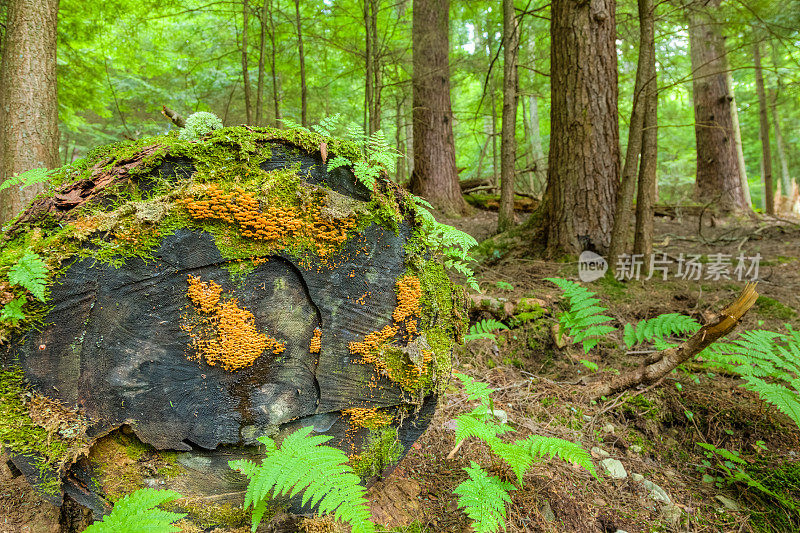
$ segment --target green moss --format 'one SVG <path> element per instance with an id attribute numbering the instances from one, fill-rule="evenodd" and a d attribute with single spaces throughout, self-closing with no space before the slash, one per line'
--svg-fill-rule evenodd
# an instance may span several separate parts
<path id="1" fill-rule="evenodd" d="M 747 473 L 764 486 L 786 502 L 794 502 L 796 507 L 791 509 L 774 501 L 768 495 L 761 491 L 749 490 L 750 494 L 761 499 L 763 508 L 751 514 L 750 519 L 755 531 L 774 533 L 789 531 L 797 531 L 800 526 L 800 496 L 800 462 L 780 462 L 776 464 L 774 460 L 761 459 L 751 462 L 746 468 Z"/>
<path id="2" fill-rule="evenodd" d="M 367 478 L 378 475 L 387 467 L 397 463 L 402 452 L 402 447 L 399 441 L 396 427 L 389 426 L 371 430 L 361 453 L 351 457 L 350 462 L 355 473 L 361 477 Z"/>
<path id="3" fill-rule="evenodd" d="M 791 308 L 774 299 L 761 295 L 756 301 L 755 306 L 758 313 L 766 317 L 782 320 L 790 320 L 797 317 L 797 312 Z"/>
<path id="4" fill-rule="evenodd" d="M 186 513 L 191 522 L 201 527 L 205 530 L 218 527 L 229 528 L 240 528 L 250 525 L 251 513 L 250 508 L 245 509 L 240 506 L 227 503 L 223 504 L 217 504 L 201 498 L 183 498 L 160 506 L 168 511 Z M 268 507 L 262 522 L 267 524 L 276 513 L 279 507 Z"/>

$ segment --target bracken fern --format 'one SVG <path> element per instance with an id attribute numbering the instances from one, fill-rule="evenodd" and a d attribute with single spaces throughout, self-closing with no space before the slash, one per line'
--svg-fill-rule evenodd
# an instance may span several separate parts
<path id="1" fill-rule="evenodd" d="M 481 339 L 488 339 L 496 341 L 496 337 L 494 331 L 510 329 L 504 324 L 494 319 L 483 319 L 470 326 L 468 334 L 464 337 L 464 342 Z"/>
<path id="2" fill-rule="evenodd" d="M 637 344 L 653 341 L 657 339 L 662 340 L 666 337 L 674 335 L 694 333 L 701 328 L 700 324 L 695 320 L 688 316 L 675 313 L 666 313 L 653 318 L 640 321 L 635 326 L 631 324 L 625 324 L 623 337 L 626 344 L 629 348 Z"/>
<path id="3" fill-rule="evenodd" d="M 488 475 L 477 463 L 471 461 L 471 466 L 463 469 L 468 473 L 470 479 L 461 483 L 453 492 L 459 495 L 458 505 L 465 510 L 465 514 L 472 520 L 475 533 L 492 533 L 498 531 L 501 526 L 505 531 L 506 503 L 512 502 L 508 492 L 516 489 L 511 483 L 503 481 L 496 477 Z"/>
<path id="4" fill-rule="evenodd" d="M 171 533 L 181 531 L 181 529 L 171 524 L 186 516 L 185 514 L 170 512 L 158 509 L 158 505 L 183 497 L 176 492 L 169 490 L 158 490 L 150 488 L 143 488 L 119 499 L 114 505 L 112 512 L 104 517 L 102 521 L 96 522 L 85 529 L 84 533 Z"/>
<path id="5" fill-rule="evenodd" d="M 595 294 L 579 284 L 571 281 L 559 278 L 545 278 L 561 289 L 565 298 L 569 300 L 569 309 L 560 314 L 558 319 L 561 327 L 561 335 L 566 330 L 575 343 L 581 342 L 586 353 L 599 342 L 599 338 L 617 329 L 606 324 L 614 318 L 600 314 L 608 309 L 598 305 L 600 301 Z"/>
<path id="6" fill-rule="evenodd" d="M 323 435 L 309 436 L 313 428 L 309 426 L 302 428 L 287 436 L 279 448 L 273 439 L 264 436 L 258 439 L 266 448 L 266 456 L 259 465 L 247 460 L 229 461 L 230 467 L 243 473 L 250 479 L 245 497 L 244 508 L 253 507 L 252 518 L 252 531 L 255 532 L 266 510 L 266 504 L 271 492 L 274 497 L 284 496 L 293 497 L 303 491 L 302 505 L 316 506 L 319 514 L 332 514 L 334 519 L 351 524 L 353 533 L 371 533 L 375 531 L 364 489 L 360 484 L 360 479 L 348 464 L 348 458 L 341 450 L 322 445 L 333 437 Z"/>
<path id="7" fill-rule="evenodd" d="M 8 273 L 8 278 L 12 285 L 20 286 L 26 289 L 38 299 L 41 301 L 45 301 L 45 292 L 48 275 L 47 265 L 38 254 L 32 252 L 28 252 L 12 266 Z"/>

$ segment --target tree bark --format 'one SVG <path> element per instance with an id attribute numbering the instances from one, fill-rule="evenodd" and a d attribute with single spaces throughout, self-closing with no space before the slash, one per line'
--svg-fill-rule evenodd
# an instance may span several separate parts
<path id="1" fill-rule="evenodd" d="M 617 195 L 614 220 L 608 256 L 609 260 L 613 266 L 621 255 L 627 253 L 629 241 L 629 231 L 633 208 L 633 199 L 642 147 L 642 133 L 644 125 L 645 103 L 646 99 L 645 88 L 648 83 L 649 67 L 650 61 L 648 55 L 652 51 L 647 44 L 647 24 L 653 21 L 646 21 L 647 14 L 642 11 L 643 5 L 639 1 L 640 39 L 640 47 L 633 96 L 633 101 L 630 119 L 625 159 Z"/>
<path id="2" fill-rule="evenodd" d="M 528 97 L 528 122 L 530 146 L 533 155 L 534 173 L 536 180 L 535 187 L 529 192 L 533 194 L 540 194 L 543 190 L 545 186 L 547 178 L 547 159 L 544 155 L 539 126 L 539 121 L 538 98 L 535 94 Z"/>
<path id="3" fill-rule="evenodd" d="M 373 53 L 372 48 L 372 35 L 371 26 L 372 18 L 370 14 L 371 0 L 363 0 L 363 14 L 365 33 L 365 91 L 364 114 L 364 131 L 368 134 L 372 133 L 371 129 L 372 119 L 373 85 L 374 78 L 373 73 L 373 68 L 374 64 L 372 58 Z"/>
<path id="4" fill-rule="evenodd" d="M 752 200 L 746 170 L 738 111 L 738 106 L 733 87 L 733 78 L 729 69 L 726 73 L 726 83 L 731 99 L 732 130 L 733 130 L 735 148 L 740 174 L 740 181 L 743 193 L 748 209 L 752 209 Z"/>
<path id="5" fill-rule="evenodd" d="M 644 116 L 642 136 L 642 150 L 639 170 L 633 254 L 639 254 L 648 259 L 653 251 L 654 208 L 656 192 L 656 175 L 658 142 L 657 135 L 658 129 L 657 109 L 658 99 L 657 76 L 655 58 L 655 8 L 653 0 L 638 0 L 640 20 L 642 25 L 640 50 L 645 50 L 646 68 L 644 91 Z"/>
<path id="6" fill-rule="evenodd" d="M 501 153 L 501 198 L 498 216 L 498 233 L 511 229 L 514 225 L 514 189 L 516 158 L 516 138 L 518 75 L 519 22 L 515 14 L 514 0 L 503 0 L 504 54 L 503 100 Z"/>
<path id="7" fill-rule="evenodd" d="M 300 0 L 295 0 L 295 12 L 297 32 L 301 88 L 301 124 L 306 128 L 308 124 L 307 119 L 307 85 L 305 69 L 305 60 L 302 31 L 302 23 L 300 11 Z"/>
<path id="8" fill-rule="evenodd" d="M 0 67 L 0 147 L 0 181 L 34 168 L 53 168 L 58 166 L 58 148 L 59 144 L 56 57 L 58 0 L 11 0 L 8 4 L 2 63 Z M 12 219 L 43 189 L 43 184 L 23 188 L 13 187 L 0 192 L 0 226 Z"/>
<path id="9" fill-rule="evenodd" d="M 777 90 L 772 87 L 769 91 L 769 103 L 772 114 L 773 127 L 776 141 L 776 149 L 778 153 L 778 160 L 781 167 L 781 182 L 783 191 L 787 196 L 791 195 L 792 186 L 789 172 L 784 140 L 780 128 L 780 121 L 777 103 Z"/>
<path id="10" fill-rule="evenodd" d="M 251 124 L 253 119 L 252 114 L 251 91 L 251 86 L 249 77 L 248 60 L 249 6 L 248 0 L 243 0 L 243 21 L 242 44 L 242 71 L 245 101 L 246 119 L 247 123 Z"/>
<path id="11" fill-rule="evenodd" d="M 270 6 L 269 15 L 269 19 L 271 46 L 271 69 L 273 93 L 274 111 L 274 119 L 276 128 L 280 126 L 282 116 L 280 108 L 280 81 L 276 71 L 276 30 L 273 15 L 273 11 Z"/>
<path id="12" fill-rule="evenodd" d="M 259 19 L 260 23 L 259 57 L 258 66 L 258 73 L 256 103 L 255 125 L 262 126 L 264 85 L 265 69 L 266 36 L 267 28 L 267 17 L 269 9 L 269 0 L 263 0 L 263 4 Z"/>
<path id="13" fill-rule="evenodd" d="M 382 89 L 381 85 L 382 81 L 381 76 L 380 56 L 377 25 L 378 27 L 378 20 L 379 0 L 367 0 L 371 3 L 370 11 L 371 21 L 370 28 L 372 36 L 372 62 L 373 60 L 372 72 L 373 76 L 372 109 L 370 113 L 370 123 L 369 132 L 370 134 L 381 129 L 381 95 Z"/>
<path id="14" fill-rule="evenodd" d="M 759 120 L 762 149 L 763 173 L 762 178 L 764 183 L 765 203 L 765 209 L 766 213 L 771 215 L 775 214 L 775 207 L 772 174 L 772 165 L 769 132 L 768 113 L 761 61 L 760 42 L 757 41 L 754 45 L 754 64 L 756 87 L 759 104 Z"/>
<path id="15" fill-rule="evenodd" d="M 453 130 L 453 117 L 450 100 L 449 43 L 448 27 L 449 15 L 449 0 L 415 0 L 412 14 L 413 98 L 413 126 L 414 168 L 411 179 L 411 191 L 428 199 L 437 209 L 450 214 L 463 214 L 466 210 L 466 205 L 461 194 L 456 166 Z"/>
<path id="16" fill-rule="evenodd" d="M 724 41 L 720 31 L 720 26 L 713 16 L 720 4 L 720 0 L 698 0 L 689 5 L 689 32 L 693 78 L 693 92 L 697 157 L 696 191 L 697 197 L 705 202 L 712 200 L 724 212 L 749 210 L 742 186 L 739 163 L 736 153 L 731 104 L 732 96 L 729 92 L 726 77 L 728 66 Z"/>
<path id="17" fill-rule="evenodd" d="M 609 247 L 619 175 L 619 150 L 615 0 L 598 0 L 590 3 L 573 0 L 554 0 L 551 9 L 551 130 L 547 186 L 544 196 L 541 217 L 537 217 L 543 230 L 547 254 L 577 253 L 586 249 L 604 253 Z"/>

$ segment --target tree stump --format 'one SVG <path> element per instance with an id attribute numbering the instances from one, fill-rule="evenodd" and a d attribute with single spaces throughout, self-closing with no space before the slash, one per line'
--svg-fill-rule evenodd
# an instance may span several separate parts
<path id="1" fill-rule="evenodd" d="M 361 155 L 355 145 L 303 131 L 237 127 L 217 130 L 192 143 L 167 136 L 96 150 L 84 160 L 56 172 L 50 194 L 39 198 L 5 232 L 0 254 L 0 280 L 27 254 L 37 254 L 49 267 L 46 303 L 37 302 L 32 293 L 8 280 L 0 284 L 0 303 L 23 300 L 26 319 L 0 318 L 3 365 L 0 420 L 19 429 L 0 433 L 16 467 L 58 505 L 66 497 L 102 516 L 119 496 L 143 486 L 175 489 L 186 497 L 174 503 L 199 523 L 244 521 L 241 503 L 246 480 L 227 466 L 230 459 L 260 456 L 257 436 L 281 436 L 307 425 L 334 438 L 328 443 L 347 452 L 356 471 L 367 481 L 388 472 L 426 428 L 450 373 L 452 347 L 463 326 L 463 296 L 451 285 L 441 263 L 428 248 L 411 200 L 392 183 L 381 178 L 370 192 L 346 166 L 328 173 L 324 159 L 328 153 L 356 159 Z"/>

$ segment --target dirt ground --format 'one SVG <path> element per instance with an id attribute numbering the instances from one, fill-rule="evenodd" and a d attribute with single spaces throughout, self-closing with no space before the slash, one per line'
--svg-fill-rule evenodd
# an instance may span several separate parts
<path id="1" fill-rule="evenodd" d="M 511 532 L 647 532 L 662 531 L 711 532 L 800 531 L 799 514 L 743 483 L 733 483 L 707 476 L 719 472 L 696 443 L 706 443 L 737 452 L 748 462 L 747 472 L 766 487 L 800 506 L 800 430 L 786 417 L 741 387 L 736 377 L 712 371 L 693 361 L 653 386 L 590 402 L 578 380 L 600 379 L 639 364 L 643 354 L 627 353 L 615 343 L 603 343 L 587 355 L 572 348 L 558 349 L 542 321 L 525 323 L 499 335 L 497 341 L 471 341 L 455 354 L 455 370 L 489 383 L 495 390 L 495 407 L 505 410 L 518 439 L 533 434 L 564 438 L 581 444 L 592 453 L 595 466 L 605 457 L 619 460 L 628 477 L 618 480 L 602 474 L 598 481 L 586 471 L 557 460 L 540 461 L 525 475 L 523 487 L 513 492 L 506 528 Z M 773 219 L 717 221 L 713 228 L 707 216 L 700 225 L 697 217 L 657 218 L 655 248 L 672 261 L 669 279 L 600 280 L 585 285 L 597 293 L 619 326 L 668 312 L 684 313 L 702 321 L 735 299 L 744 284 L 732 273 L 739 253 L 749 258 L 759 254 L 759 300 L 738 329 L 762 328 L 780 331 L 785 323 L 800 327 L 800 225 Z M 467 477 L 462 469 L 474 461 L 504 478 L 514 479 L 510 469 L 490 456 L 486 446 L 470 438 L 451 459 L 446 458 L 454 445 L 454 418 L 471 408 L 461 387 L 453 383 L 430 427 L 392 474 L 370 489 L 374 517 L 397 532 L 470 532 L 468 519 L 458 508 L 452 490 Z M 490 296 L 513 301 L 526 296 L 543 300 L 549 322 L 557 310 L 558 289 L 544 278 L 554 276 L 577 280 L 577 262 L 547 262 L 525 253 L 524 243 L 497 243 L 482 249 L 488 259 L 479 268 L 481 287 Z M 0 533 L 58 532 L 59 511 L 38 499 L 21 479 L 0 461 Z M 707 270 L 715 254 L 731 255 L 731 279 L 683 280 L 673 274 L 679 255 L 702 254 L 701 262 Z M 481 211 L 468 218 L 448 221 L 481 239 L 491 236 L 497 215 Z M 327 521 L 310 521 L 307 531 L 333 531 Z M 474 311 L 472 321 L 491 316 L 483 311 Z M 597 364 L 596 372 L 582 361 Z"/>

